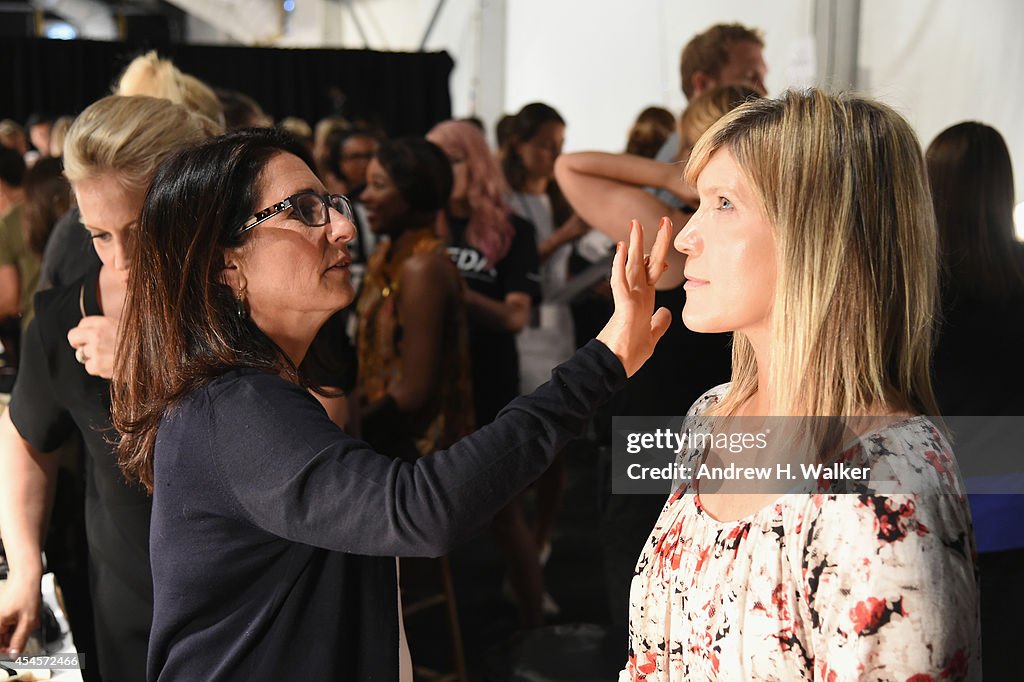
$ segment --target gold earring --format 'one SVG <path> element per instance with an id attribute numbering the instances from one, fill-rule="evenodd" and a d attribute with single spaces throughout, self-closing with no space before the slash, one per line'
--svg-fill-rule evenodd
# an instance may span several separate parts
<path id="1" fill-rule="evenodd" d="M 245 320 L 248 316 L 248 312 L 246 302 L 245 291 L 244 289 L 240 289 L 236 297 L 236 314 L 240 320 Z"/>

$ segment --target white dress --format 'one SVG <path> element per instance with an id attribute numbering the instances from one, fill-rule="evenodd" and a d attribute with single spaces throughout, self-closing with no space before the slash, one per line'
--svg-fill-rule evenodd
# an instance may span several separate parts
<path id="1" fill-rule="evenodd" d="M 570 306 L 565 303 L 545 303 L 544 300 L 563 287 L 568 279 L 568 263 L 573 248 L 567 244 L 559 247 L 540 267 L 542 300 L 533 317 L 533 321 L 517 335 L 517 347 L 520 358 L 520 389 L 523 394 L 531 392 L 550 379 L 550 371 L 573 355 L 575 348 L 575 333 Z M 515 192 L 509 196 L 509 204 L 512 211 L 534 225 L 536 240 L 538 246 L 556 230 L 549 198 L 545 193 L 540 195 Z"/>

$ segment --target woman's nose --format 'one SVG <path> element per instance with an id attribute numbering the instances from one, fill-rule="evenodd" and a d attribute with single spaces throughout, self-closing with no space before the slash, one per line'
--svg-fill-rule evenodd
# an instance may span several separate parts
<path id="1" fill-rule="evenodd" d="M 697 228 L 699 224 L 698 211 L 690 219 L 676 237 L 673 244 L 675 249 L 679 252 L 686 255 L 691 256 L 695 255 L 702 248 L 702 241 Z"/>
<path id="2" fill-rule="evenodd" d="M 115 247 L 114 252 L 114 259 L 113 266 L 116 271 L 127 271 L 130 266 L 130 250 L 129 245 L 123 242 L 119 242 Z"/>
<path id="3" fill-rule="evenodd" d="M 352 221 L 348 219 L 345 215 L 332 208 L 329 212 L 330 221 L 326 227 L 328 241 L 334 244 L 346 244 L 352 241 L 355 237 L 356 233 L 356 229 Z"/>

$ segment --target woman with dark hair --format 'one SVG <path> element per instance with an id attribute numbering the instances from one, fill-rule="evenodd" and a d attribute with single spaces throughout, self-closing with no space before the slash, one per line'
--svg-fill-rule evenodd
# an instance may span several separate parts
<path id="1" fill-rule="evenodd" d="M 502 172 L 480 129 L 467 121 L 445 121 L 434 127 L 426 137 L 439 146 L 452 165 L 453 185 L 447 211 L 448 252 L 465 280 L 465 301 L 468 314 L 475 417 L 477 425 L 489 424 L 503 407 L 519 394 L 519 361 L 514 335 L 523 329 L 540 294 L 538 282 L 538 260 L 532 225 L 510 212 L 505 199 L 508 190 Z M 509 585 L 516 598 L 521 623 L 528 628 L 542 624 L 543 577 L 539 560 L 539 548 L 525 515 L 521 497 L 516 497 L 495 517 L 495 535 L 510 567 Z"/>
<path id="2" fill-rule="evenodd" d="M 628 134 L 625 153 L 653 159 L 667 139 L 672 135 L 676 127 L 676 119 L 670 111 L 661 107 L 648 107 L 639 114 Z"/>
<path id="3" fill-rule="evenodd" d="M 26 200 L 24 210 L 24 224 L 26 244 L 37 259 L 41 259 L 46 243 L 55 224 L 68 210 L 71 204 L 71 188 L 63 172 L 63 164 L 59 158 L 43 157 L 26 171 L 24 182 Z"/>
<path id="4" fill-rule="evenodd" d="M 517 336 L 517 347 L 520 358 L 520 390 L 524 393 L 531 391 L 549 378 L 550 370 L 571 355 L 576 345 L 572 313 L 569 302 L 549 300 L 568 282 L 572 243 L 590 229 L 572 210 L 554 179 L 554 164 L 561 151 L 565 134 L 565 121 L 555 109 L 543 103 L 531 103 L 523 107 L 514 117 L 506 142 L 501 151 L 502 167 L 510 189 L 509 205 L 513 212 L 533 224 L 541 268 L 541 301 L 531 316 L 530 322 Z M 538 483 L 534 533 L 543 565 L 550 555 L 555 520 L 566 483 L 566 469 L 563 458 L 559 457 Z M 559 608 L 549 596 L 545 596 L 545 610 L 553 616 Z"/>
<path id="5" fill-rule="evenodd" d="M 118 451 L 124 472 L 153 492 L 151 544 L 155 604 L 149 663 L 149 679 L 413 679 L 398 609 L 395 556 L 439 556 L 476 529 L 549 465 L 553 453 L 584 426 L 590 412 L 643 363 L 670 320 L 666 310 L 651 316 L 654 282 L 662 270 L 668 243 L 667 230 L 645 268 L 639 228 L 628 249 L 620 248 L 612 278 L 618 308 L 606 328 L 533 395 L 513 402 L 494 423 L 445 450 L 409 463 L 379 454 L 335 426 L 302 386 L 301 361 L 321 324 L 353 300 L 346 246 L 354 234 L 347 198 L 325 193 L 302 149 L 275 130 L 236 132 L 177 155 L 162 167 L 144 206 L 135 255 L 147 267 L 133 270 L 113 392 L 113 415 L 122 436 Z M 430 156 L 425 148 L 401 144 L 390 169 Z M 402 194 L 410 207 L 423 211 L 436 188 Z M 376 225 L 390 224 L 382 201 Z"/>
<path id="6" fill-rule="evenodd" d="M 381 452 L 411 460 L 447 446 L 473 429 L 468 340 L 461 279 L 437 234 L 438 221 L 452 188 L 452 170 L 442 150 L 421 138 L 404 138 L 383 144 L 368 170 L 369 184 L 361 196 L 374 234 L 387 236 L 371 256 L 357 305 L 358 386 L 363 404 L 363 436 Z"/>
<path id="7" fill-rule="evenodd" d="M 1010 155 L 1001 134 L 992 127 L 976 122 L 963 122 L 942 131 L 928 148 L 926 159 L 940 241 L 943 270 L 942 292 L 943 318 L 935 352 L 934 383 L 939 406 L 944 415 L 1024 416 L 1024 399 L 1018 387 L 1024 382 L 1024 364 L 1019 355 L 1024 343 L 1024 254 L 1013 233 L 1014 183 Z M 971 510 L 977 538 L 981 572 L 983 660 L 986 679 L 1011 679 L 1019 672 L 1015 652 L 1019 615 L 1024 608 L 1024 529 L 1019 522 L 1024 515 L 1024 496 L 1006 494 L 970 495 Z"/>
<path id="8" fill-rule="evenodd" d="M 525 106 L 516 114 L 509 138 L 502 150 L 502 167 L 510 189 L 509 204 L 513 212 L 533 224 L 541 263 L 542 299 L 536 321 L 520 334 L 518 342 L 521 360 L 523 392 L 527 392 L 547 380 L 548 371 L 571 354 L 574 346 L 572 318 L 568 303 L 550 303 L 543 301 L 558 291 L 567 282 L 571 243 L 589 229 L 573 212 L 554 179 L 554 164 L 561 152 L 565 134 L 565 121 L 554 108 L 542 103 L 533 103 Z"/>

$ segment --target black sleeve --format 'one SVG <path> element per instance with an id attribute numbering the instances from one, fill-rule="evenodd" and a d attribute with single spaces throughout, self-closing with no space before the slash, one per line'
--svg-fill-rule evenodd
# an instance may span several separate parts
<path id="1" fill-rule="evenodd" d="M 532 394 L 511 402 L 492 423 L 448 448 L 410 464 L 376 453 L 366 444 L 342 433 L 305 391 L 270 374 L 249 374 L 235 380 L 221 392 L 210 391 L 206 414 L 205 443 L 213 450 L 214 474 L 240 518 L 279 537 L 332 550 L 374 556 L 440 556 L 487 521 L 548 467 L 555 453 L 583 430 L 592 412 L 626 381 L 624 370 L 615 356 L 601 343 L 593 340 L 553 372 L 552 379 Z M 171 430 L 184 434 L 198 432 L 187 420 Z"/>
<path id="2" fill-rule="evenodd" d="M 539 257 L 536 242 L 534 226 L 529 222 L 513 214 L 510 218 L 514 229 L 514 236 L 507 254 L 497 265 L 501 286 L 506 293 L 521 292 L 528 294 L 533 304 L 538 304 L 541 298 Z"/>
<path id="3" fill-rule="evenodd" d="M 20 362 L 9 408 L 11 420 L 22 438 L 38 451 L 51 452 L 63 443 L 75 427 L 72 417 L 65 407 L 57 399 L 57 394 L 54 390 L 51 375 L 38 325 L 38 317 L 30 322 L 25 332 L 21 347 Z"/>

